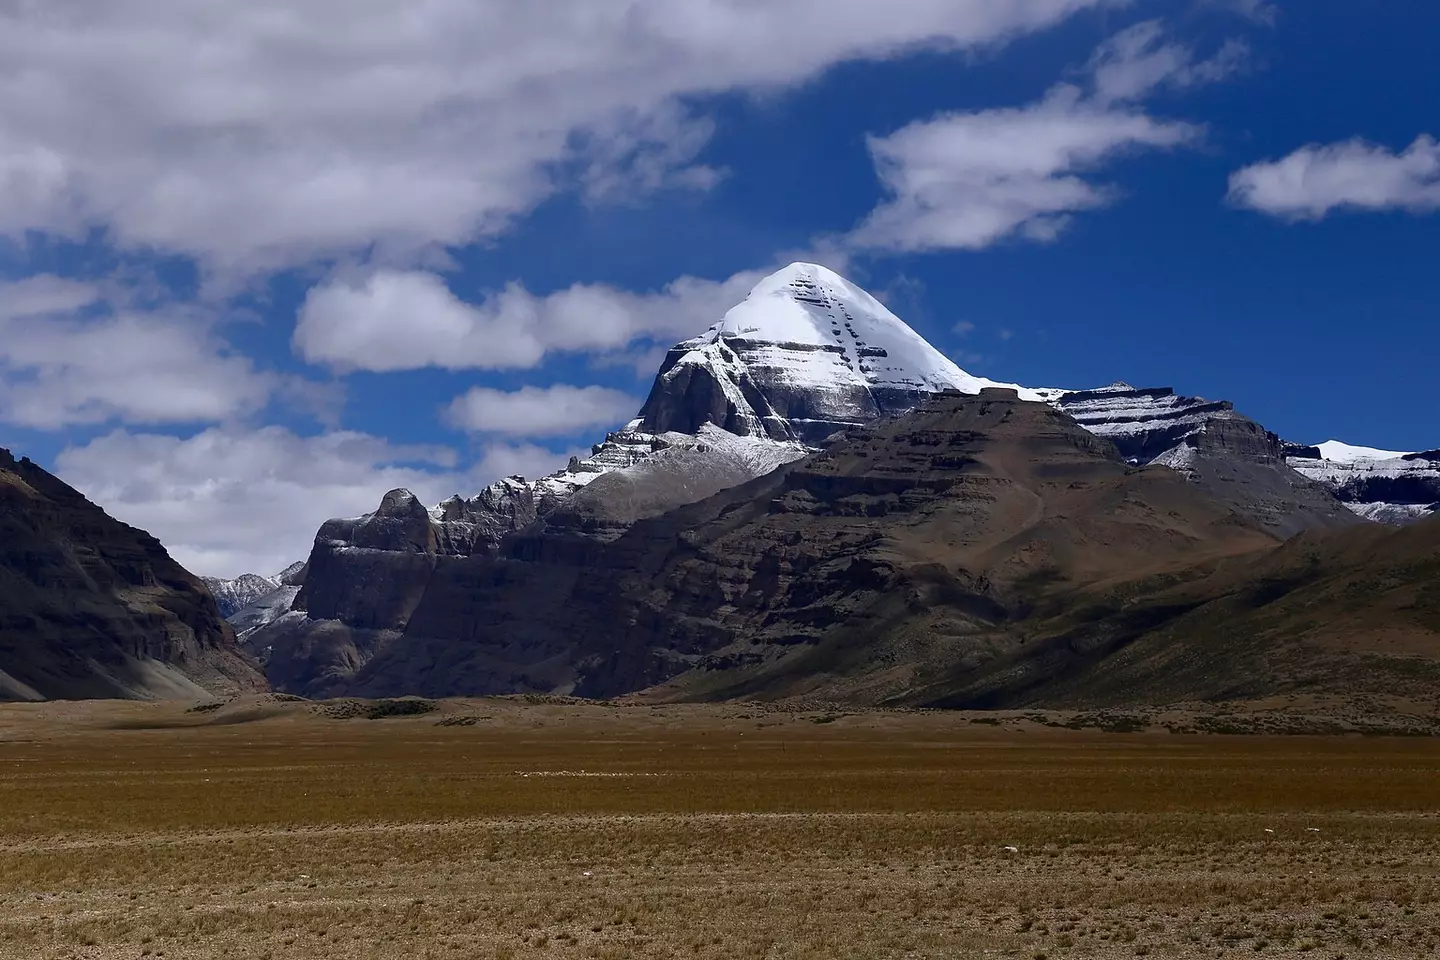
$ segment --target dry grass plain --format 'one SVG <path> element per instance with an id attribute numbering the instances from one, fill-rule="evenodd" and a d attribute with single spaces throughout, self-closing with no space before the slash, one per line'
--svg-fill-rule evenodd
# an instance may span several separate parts
<path id="1" fill-rule="evenodd" d="M 386 719 L 338 718 L 311 705 L 255 700 L 196 713 L 182 705 L 56 704 L 0 707 L 0 956 L 22 958 L 346 958 L 915 957 L 1430 957 L 1440 955 L 1440 740 L 1414 737 L 1217 736 L 1071 731 L 1024 723 L 997 726 L 960 715 L 781 713 L 755 707 L 583 706 L 491 701 L 444 703 L 438 713 Z"/>

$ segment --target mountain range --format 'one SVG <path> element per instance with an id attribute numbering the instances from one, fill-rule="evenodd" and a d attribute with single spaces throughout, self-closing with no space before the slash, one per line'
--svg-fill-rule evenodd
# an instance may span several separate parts
<path id="1" fill-rule="evenodd" d="M 1335 693 L 1429 682 L 1436 657 L 1433 580 L 1440 455 L 1289 443 L 1224 403 L 1119 382 L 1092 390 L 1032 388 L 973 377 L 942 355 L 875 298 L 826 268 L 797 262 L 767 278 L 709 330 L 670 349 L 637 416 L 553 476 L 502 479 L 476 494 L 427 507 L 406 490 L 387 492 L 374 514 L 324 523 L 309 557 L 278 576 L 207 582 L 273 689 L 310 696 L 529 693 L 714 699 L 756 697 L 940 706 L 1089 705 L 1266 695 L 1282 688 Z M 1329 583 L 1346 595 L 1375 576 L 1384 587 L 1360 596 L 1371 621 L 1335 604 Z M 1340 634 L 1312 615 L 1319 609 L 1353 627 Z"/>

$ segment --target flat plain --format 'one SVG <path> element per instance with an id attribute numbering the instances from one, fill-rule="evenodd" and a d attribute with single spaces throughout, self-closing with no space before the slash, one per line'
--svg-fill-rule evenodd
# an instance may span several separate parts
<path id="1" fill-rule="evenodd" d="M 22 958 L 479 958 L 792 957 L 796 958 L 1429 957 L 1440 954 L 1440 740 L 1428 737 L 1227 735 L 1077 730 L 963 714 L 789 712 L 744 705 L 704 707 L 456 701 L 410 717 L 360 704 L 315 704 L 259 698 L 223 705 L 88 703 L 0 706 L 0 956 Z"/>

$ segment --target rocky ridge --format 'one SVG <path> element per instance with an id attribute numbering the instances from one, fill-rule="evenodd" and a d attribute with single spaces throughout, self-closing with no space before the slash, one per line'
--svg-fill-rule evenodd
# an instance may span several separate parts
<path id="1" fill-rule="evenodd" d="M 253 574 L 244 574 L 232 579 L 209 577 L 201 578 L 214 597 L 222 615 L 228 619 L 237 612 L 278 589 L 281 585 L 279 579 Z"/>
<path id="2" fill-rule="evenodd" d="M 692 504 L 635 522 L 618 535 L 598 540 L 571 526 L 537 523 L 506 539 L 494 556 L 440 557 L 406 625 L 367 650 L 364 662 L 337 646 L 322 677 L 302 644 L 275 651 L 270 677 L 281 688 L 370 696 L 521 692 L 694 700 L 761 699 L 973 708 L 1130 705 L 1300 690 L 1319 693 L 1427 689 L 1440 675 L 1437 659 L 1386 647 L 1395 636 L 1430 650 L 1440 628 L 1427 584 L 1437 564 L 1435 542 L 1421 529 L 1394 532 L 1365 523 L 1289 539 L 1166 467 L 1129 465 L 1114 447 L 1057 411 L 995 390 L 975 396 L 944 393 L 909 415 L 846 430 L 817 453 Z M 1344 631 L 1312 613 L 1341 584 Z M 1381 560 L 1393 566 L 1384 595 L 1354 593 Z"/>
<path id="3" fill-rule="evenodd" d="M 1329 488 L 1348 509 L 1368 520 L 1397 525 L 1409 523 L 1440 513 L 1440 450 L 1412 453 L 1392 452 L 1352 446 L 1335 441 L 1312 446 L 1286 444 L 1287 463 L 1299 473 Z"/>
<path id="4" fill-rule="evenodd" d="M 1112 445 L 1054 409 L 994 390 L 975 396 L 943 393 L 912 414 L 846 430 L 818 453 L 692 504 L 632 523 L 619 535 L 596 541 L 574 526 L 537 523 L 506 539 L 494 556 L 439 557 L 407 624 L 364 649 L 335 645 L 318 673 L 310 640 L 277 644 L 268 669 L 277 688 L 364 695 L 536 692 L 608 697 L 644 690 L 664 699 L 819 698 L 860 704 L 949 702 L 959 695 L 968 706 L 1016 703 L 1062 678 L 1074 664 L 1095 662 L 1179 612 L 1131 617 L 1124 598 L 1204 577 L 1217 566 L 1274 548 L 1283 538 L 1260 520 L 1243 515 L 1170 469 L 1128 465 Z M 1079 628 L 1087 639 L 1040 662 L 1024 661 L 1022 685 L 997 667 L 1035 644 Z"/>
<path id="5" fill-rule="evenodd" d="M 1112 442 L 1125 460 L 1138 465 L 1156 464 L 1175 470 L 1210 494 L 1288 537 L 1308 529 L 1340 528 L 1355 522 L 1353 513 L 1343 508 L 1327 485 L 1296 472 L 1286 460 L 1288 445 L 1272 432 L 1236 411 L 1232 403 L 1177 395 L 1172 388 L 1138 388 L 1119 382 L 1094 390 L 1067 392 L 1053 404 L 1089 431 Z"/>

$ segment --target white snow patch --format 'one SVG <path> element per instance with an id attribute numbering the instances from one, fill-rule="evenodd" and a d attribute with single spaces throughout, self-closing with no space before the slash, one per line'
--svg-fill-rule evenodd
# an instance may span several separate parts
<path id="1" fill-rule="evenodd" d="M 1316 445 L 1325 460 L 1340 463 L 1351 464 L 1364 461 L 1397 459 L 1411 454 L 1405 452 L 1388 451 L 1369 447 L 1353 445 L 1336 440 L 1331 440 Z"/>
<path id="2" fill-rule="evenodd" d="M 1187 443 L 1182 443 L 1159 455 L 1149 462 L 1153 465 L 1164 466 L 1188 476 L 1193 472 L 1198 453 L 1198 449 Z"/>
<path id="3" fill-rule="evenodd" d="M 1400 504 L 1380 502 L 1367 503 L 1345 502 L 1343 505 L 1357 515 L 1369 521 L 1394 525 L 1400 525 L 1435 514 L 1437 504 Z"/>
<path id="4" fill-rule="evenodd" d="M 1057 389 L 1035 389 L 973 376 L 948 359 L 869 293 L 829 269 L 813 263 L 795 262 L 760 281 L 745 299 L 693 344 L 695 348 L 680 361 L 714 363 L 715 353 L 703 348 L 731 337 L 753 342 L 751 363 L 767 367 L 786 381 L 797 386 L 842 387 L 846 386 L 887 387 L 936 393 L 949 388 L 973 395 L 990 386 L 1017 390 L 1022 399 L 1045 402 L 1065 392 Z"/>

